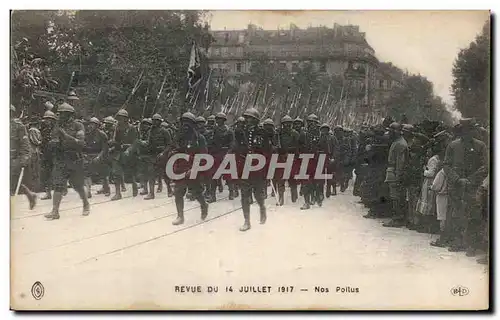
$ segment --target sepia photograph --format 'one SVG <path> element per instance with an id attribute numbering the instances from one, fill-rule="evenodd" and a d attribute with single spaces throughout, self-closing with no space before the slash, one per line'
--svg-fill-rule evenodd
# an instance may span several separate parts
<path id="1" fill-rule="evenodd" d="M 80 310 L 231 311 L 277 310 L 376 311 L 485 311 L 490 309 L 490 149 L 492 96 L 492 13 L 487 10 L 410 11 L 368 10 L 335 11 L 331 10 L 11 10 L 10 15 L 10 222 L 10 309 L 14 311 Z"/>

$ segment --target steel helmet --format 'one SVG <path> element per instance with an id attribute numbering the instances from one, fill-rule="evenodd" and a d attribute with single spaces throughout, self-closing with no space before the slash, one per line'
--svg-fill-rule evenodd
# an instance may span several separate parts
<path id="1" fill-rule="evenodd" d="M 54 106 L 50 101 L 48 101 L 44 103 L 45 108 L 48 110 L 52 110 Z"/>
<path id="2" fill-rule="evenodd" d="M 207 117 L 207 121 L 215 121 L 216 117 L 213 115 L 211 115 Z"/>
<path id="3" fill-rule="evenodd" d="M 316 114 L 312 114 L 307 117 L 307 121 L 311 121 L 319 123 L 319 120 L 318 116 L 314 115 Z"/>
<path id="4" fill-rule="evenodd" d="M 16 107 L 15 109 L 14 105 L 11 104 L 10 106 L 10 110 L 11 112 L 15 112 L 16 111 Z"/>
<path id="5" fill-rule="evenodd" d="M 150 118 L 143 118 L 141 122 L 146 124 L 150 124 L 151 126 L 152 122 L 152 119 Z"/>
<path id="6" fill-rule="evenodd" d="M 184 113 L 181 117 L 181 120 L 186 120 L 190 121 L 194 123 L 196 122 L 196 119 L 194 115 L 190 112 L 188 112 Z"/>
<path id="7" fill-rule="evenodd" d="M 285 123 L 293 122 L 293 120 L 290 116 L 286 115 L 281 119 L 281 122 L 282 124 Z"/>
<path id="8" fill-rule="evenodd" d="M 163 120 L 161 115 L 157 113 L 156 113 L 152 116 L 152 120 L 157 120 L 161 121 Z"/>
<path id="9" fill-rule="evenodd" d="M 49 110 L 45 112 L 43 118 L 46 119 L 52 119 L 57 120 L 57 119 L 56 115 L 51 111 Z"/>
<path id="10" fill-rule="evenodd" d="M 206 119 L 202 116 L 199 116 L 195 118 L 195 121 L 198 123 L 206 123 Z"/>
<path id="11" fill-rule="evenodd" d="M 245 122 L 245 118 L 243 117 L 238 117 L 236 121 L 237 122 Z"/>
<path id="12" fill-rule="evenodd" d="M 320 129 L 325 128 L 330 129 L 330 127 L 327 123 L 323 123 L 320 128 Z"/>
<path id="13" fill-rule="evenodd" d="M 392 122 L 389 126 L 389 128 L 388 129 L 392 131 L 397 131 L 397 132 L 401 131 L 402 127 L 401 129 L 401 124 L 400 124 L 396 122 Z"/>
<path id="14" fill-rule="evenodd" d="M 121 109 L 117 112 L 116 117 L 118 117 L 119 116 L 128 118 L 129 117 L 128 113 L 125 109 Z"/>
<path id="15" fill-rule="evenodd" d="M 69 104 L 65 102 L 60 105 L 59 106 L 57 110 L 59 112 L 68 112 L 73 113 L 75 112 L 74 107 Z"/>
<path id="16" fill-rule="evenodd" d="M 274 126 L 274 123 L 272 119 L 268 118 L 269 119 L 264 120 L 263 125 L 269 125 Z"/>
<path id="17" fill-rule="evenodd" d="M 298 122 L 303 124 L 303 120 L 301 118 L 297 117 L 294 121 L 294 122 Z"/>
<path id="18" fill-rule="evenodd" d="M 70 90 L 68 94 L 68 95 L 67 99 L 70 100 L 79 100 L 78 96 L 77 96 L 75 91 L 74 90 Z"/>
<path id="19" fill-rule="evenodd" d="M 165 128 L 168 128 L 169 126 L 169 124 L 168 123 L 164 121 L 164 122 L 161 123 L 161 126 Z"/>
<path id="20" fill-rule="evenodd" d="M 260 114 L 259 111 L 254 108 L 250 108 L 246 110 L 243 115 L 246 116 L 251 117 L 257 120 L 261 119 L 260 118 Z"/>
<path id="21" fill-rule="evenodd" d="M 115 124 L 115 119 L 111 116 L 107 116 L 109 117 L 105 117 L 103 120 L 104 123 L 109 124 Z"/>
<path id="22" fill-rule="evenodd" d="M 89 121 L 91 123 L 93 123 L 97 125 L 100 125 L 100 123 L 99 119 L 95 117 L 91 117 Z"/>
<path id="23" fill-rule="evenodd" d="M 221 112 L 219 112 L 215 117 L 215 118 L 220 119 L 228 120 L 227 119 L 227 117 L 225 113 Z"/>

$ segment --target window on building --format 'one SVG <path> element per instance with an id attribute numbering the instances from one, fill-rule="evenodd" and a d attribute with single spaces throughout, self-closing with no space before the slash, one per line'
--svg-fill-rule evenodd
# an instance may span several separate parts
<path id="1" fill-rule="evenodd" d="M 300 70 L 299 63 L 300 62 L 293 62 L 292 65 L 292 72 L 298 72 Z"/>
<path id="2" fill-rule="evenodd" d="M 283 70 L 287 68 L 286 62 L 280 62 L 279 66 L 281 70 Z"/>
<path id="3" fill-rule="evenodd" d="M 228 51 L 228 48 L 226 47 L 222 47 L 221 50 L 221 54 L 223 55 L 227 55 Z"/>
<path id="4" fill-rule="evenodd" d="M 385 82 L 383 80 L 379 80 L 378 83 L 378 87 L 379 89 L 383 89 L 384 85 L 383 83 Z"/>
<path id="5" fill-rule="evenodd" d="M 237 63 L 236 66 L 236 71 L 238 72 L 242 72 L 242 64 L 241 63 Z"/>

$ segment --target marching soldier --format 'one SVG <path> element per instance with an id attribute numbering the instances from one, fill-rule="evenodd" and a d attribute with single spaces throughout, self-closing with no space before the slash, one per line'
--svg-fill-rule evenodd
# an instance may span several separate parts
<path id="1" fill-rule="evenodd" d="M 211 142 L 208 142 L 208 150 L 210 154 L 214 157 L 214 168 L 218 168 L 227 153 L 233 142 L 233 134 L 225 123 L 227 119 L 226 115 L 220 111 L 214 118 L 216 125 L 212 128 Z M 210 188 L 209 199 L 210 202 L 216 202 L 216 189 L 218 185 L 222 178 L 217 179 L 212 179 Z M 232 183 L 228 182 L 229 186 L 229 198 L 232 199 L 234 198 L 234 188 L 232 187 Z"/>
<path id="2" fill-rule="evenodd" d="M 92 183 L 92 173 L 104 173 L 101 168 L 108 149 L 108 138 L 104 131 L 100 130 L 100 122 L 96 117 L 92 117 L 89 122 L 88 127 L 88 131 L 85 137 L 84 160 L 85 184 L 87 188 L 87 199 L 92 197 L 91 189 Z M 109 194 L 109 184 L 107 183 L 107 179 L 104 179 L 103 188 L 105 194 Z"/>
<path id="3" fill-rule="evenodd" d="M 304 127 L 304 122 L 301 118 L 297 117 L 294 121 L 293 119 L 293 129 L 299 133 L 299 135 L 302 131 Z"/>
<path id="4" fill-rule="evenodd" d="M 251 108 L 244 112 L 245 126 L 244 130 L 238 129 L 238 132 L 235 132 L 235 150 L 237 154 L 237 158 L 240 168 L 244 165 L 245 161 L 247 155 L 253 153 L 264 153 L 269 150 L 264 150 L 266 135 L 259 126 L 260 113 L 255 109 Z M 264 195 L 264 190 L 266 186 L 266 173 L 263 171 L 259 172 L 254 172 L 249 175 L 248 179 L 240 179 L 241 197 L 241 201 L 244 219 L 244 224 L 239 230 L 245 232 L 251 228 L 250 217 L 250 203 L 252 192 L 260 208 L 260 223 L 264 224 L 267 218 Z M 243 170 L 239 170 L 239 176 Z"/>
<path id="5" fill-rule="evenodd" d="M 47 200 L 52 199 L 51 190 L 52 192 L 52 182 L 53 156 L 53 150 L 51 150 L 49 142 L 51 139 L 51 135 L 57 121 L 57 116 L 51 111 L 49 110 L 44 113 L 43 119 L 41 125 L 42 143 L 41 148 L 42 152 L 41 175 L 41 180 L 46 194 L 40 200 Z"/>
<path id="6" fill-rule="evenodd" d="M 159 177 L 159 183 L 158 192 L 162 192 L 162 179 L 165 174 L 165 166 L 158 159 L 158 155 L 164 151 L 167 147 L 171 145 L 172 138 L 168 130 L 167 130 L 161 126 L 162 118 L 160 114 L 154 114 L 152 118 L 152 124 L 151 128 L 149 132 L 149 145 L 150 143 L 149 151 L 152 158 L 154 162 L 153 165 L 153 176 L 149 178 L 149 196 L 145 198 L 145 200 L 154 199 L 155 197 L 154 190 L 154 186 L 156 178 Z M 167 183 L 168 190 L 170 187 Z"/>
<path id="7" fill-rule="evenodd" d="M 215 128 L 216 124 L 216 116 L 212 115 L 210 115 L 207 119 L 207 121 L 206 126 L 207 130 L 213 130 Z"/>
<path id="8" fill-rule="evenodd" d="M 266 135 L 266 139 L 264 140 L 266 144 L 265 149 L 270 150 L 272 154 L 273 152 L 279 150 L 279 137 L 275 129 L 274 123 L 272 119 L 268 118 L 262 122 L 264 132 Z M 278 183 L 277 174 L 268 182 L 272 185 L 272 192 L 271 196 L 274 197 L 276 196 L 275 191 L 277 191 L 277 187 Z M 277 205 L 283 205 L 281 198 Z M 265 190 L 266 197 L 267 195 L 267 187 Z"/>
<path id="9" fill-rule="evenodd" d="M 100 160 L 101 164 L 100 169 L 101 167 L 101 172 L 103 183 L 103 188 L 97 191 L 97 194 L 103 194 L 106 196 L 110 196 L 111 193 L 109 185 L 110 185 L 110 177 L 112 169 L 112 164 L 111 159 L 109 153 L 109 144 L 108 142 L 107 151 Z M 108 140 L 113 136 L 116 124 L 116 120 L 111 116 L 107 116 L 109 117 L 104 118 L 102 122 L 103 127 L 102 130 L 105 133 Z M 104 187 L 107 186 L 107 188 Z"/>
<path id="10" fill-rule="evenodd" d="M 30 158 L 30 150 L 28 134 L 25 126 L 15 116 L 16 109 L 11 104 L 10 111 L 10 115 L 11 119 L 10 124 L 10 156 L 11 178 L 10 176 L 11 184 L 11 195 L 15 195 L 17 185 L 23 168 L 28 166 Z M 24 172 L 21 182 L 20 188 L 28 198 L 30 210 L 34 208 L 36 204 L 36 194 L 29 189 L 23 182 L 26 181 L 27 172 Z"/>
<path id="11" fill-rule="evenodd" d="M 148 181 L 154 178 L 154 174 L 153 161 L 156 157 L 151 154 L 151 146 L 149 137 L 152 124 L 152 120 L 149 118 L 143 118 L 138 129 L 139 133 L 139 137 L 129 150 L 127 151 L 128 156 L 137 156 L 138 160 L 138 176 L 143 190 L 140 193 L 140 195 L 146 195 L 150 194 L 150 188 Z M 153 185 L 153 194 L 154 192 L 154 183 Z"/>
<path id="12" fill-rule="evenodd" d="M 297 186 L 297 182 L 294 177 L 298 172 L 298 163 L 296 157 L 298 151 L 299 133 L 292 128 L 293 122 L 292 118 L 286 114 L 281 120 L 281 127 L 278 133 L 279 135 L 279 161 L 284 162 L 289 154 L 294 154 L 294 161 L 288 182 L 291 192 L 291 199 L 294 204 L 298 198 Z M 280 205 L 283 205 L 285 186 L 285 180 L 278 175 L 277 189 L 280 199 Z"/>
<path id="13" fill-rule="evenodd" d="M 315 175 L 318 157 L 317 156 L 321 153 L 328 153 L 328 143 L 326 140 L 320 139 L 320 128 L 318 116 L 312 114 L 307 117 L 307 128 L 303 130 L 299 137 L 299 146 L 301 153 L 310 154 L 314 154 L 315 158 L 310 160 L 307 171 L 309 178 L 303 182 L 303 193 L 305 202 L 301 209 L 304 210 L 310 209 L 310 206 L 316 202 L 321 206 L 323 199 L 323 185 L 324 181 L 317 181 L 314 176 Z"/>
<path id="14" fill-rule="evenodd" d="M 334 151 L 337 146 L 334 136 L 330 134 L 330 126 L 325 123 L 320 126 L 320 140 L 327 148 L 330 159 L 327 159 L 326 168 L 326 174 L 333 174 L 333 179 L 327 179 L 326 184 L 326 198 L 330 197 L 332 193 L 332 182 L 334 178 L 335 174 L 335 153 Z M 336 189 L 334 194 L 336 196 Z M 323 193 L 323 188 L 321 188 L 321 189 Z"/>
<path id="15" fill-rule="evenodd" d="M 53 202 L 53 208 L 51 213 L 44 216 L 49 220 L 59 219 L 59 209 L 63 194 L 66 189 L 69 180 L 74 189 L 79 195 L 82 200 L 83 206 L 83 215 L 86 216 L 90 213 L 90 207 L 84 187 L 83 155 L 82 154 L 85 142 L 84 126 L 74 119 L 75 109 L 67 103 L 62 103 L 58 108 L 59 115 L 57 124 L 52 133 L 52 138 L 50 142 L 54 148 L 54 159 L 53 182 L 54 187 Z"/>
<path id="16" fill-rule="evenodd" d="M 203 188 L 199 177 L 192 179 L 189 178 L 192 166 L 192 160 L 195 154 L 203 153 L 207 153 L 207 148 L 205 138 L 196 131 L 196 118 L 192 113 L 188 112 L 182 115 L 181 120 L 182 127 L 179 135 L 174 143 L 174 149 L 167 148 L 161 156 L 167 158 L 173 153 L 184 153 L 190 156 L 190 161 L 180 160 L 176 161 L 173 167 L 174 173 L 184 175 L 181 179 L 175 181 L 174 189 L 175 201 L 177 209 L 177 219 L 173 221 L 173 225 L 179 225 L 184 223 L 184 197 L 189 187 L 194 198 L 200 203 L 201 211 L 201 219 L 205 220 L 208 214 L 208 205 L 203 195 Z"/>
<path id="17" fill-rule="evenodd" d="M 136 181 L 134 166 L 130 165 L 132 163 L 131 159 L 126 157 L 125 151 L 136 141 L 138 134 L 136 129 L 133 125 L 129 124 L 128 112 L 124 109 L 120 109 L 116 116 L 117 123 L 109 144 L 110 146 L 109 151 L 112 162 L 112 173 L 115 186 L 115 196 L 112 197 L 112 201 L 120 200 L 122 197 L 121 188 L 124 183 L 124 177 L 127 172 L 131 174 L 133 194 L 134 197 L 138 195 L 138 189 Z M 126 167 L 133 168 L 130 170 L 125 170 Z"/>

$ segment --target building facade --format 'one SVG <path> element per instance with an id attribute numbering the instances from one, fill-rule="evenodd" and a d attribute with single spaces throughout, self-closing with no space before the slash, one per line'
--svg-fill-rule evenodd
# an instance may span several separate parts
<path id="1" fill-rule="evenodd" d="M 355 87 L 364 94 L 352 98 L 355 104 L 375 107 L 380 103 L 379 98 L 385 96 L 382 92 L 389 91 L 393 85 L 398 85 L 387 78 L 388 72 L 378 73 L 379 63 L 374 50 L 368 43 L 364 32 L 360 32 L 359 26 L 334 24 L 334 28 L 320 27 L 312 27 L 305 29 L 300 29 L 293 25 L 287 30 L 263 30 L 251 24 L 244 30 L 233 30 L 211 31 L 214 40 L 207 53 L 209 60 L 210 67 L 215 75 L 220 74 L 227 78 L 235 78 L 239 75 L 250 72 L 251 67 L 256 57 L 265 55 L 273 62 L 293 73 L 305 64 L 310 63 L 316 71 L 331 76 L 341 76 L 347 85 Z"/>

